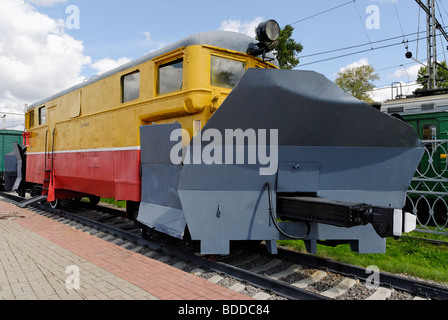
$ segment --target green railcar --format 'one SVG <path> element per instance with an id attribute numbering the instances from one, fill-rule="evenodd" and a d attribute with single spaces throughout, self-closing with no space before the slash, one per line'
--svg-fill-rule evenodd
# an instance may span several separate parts
<path id="1" fill-rule="evenodd" d="M 419 96 L 412 96 L 400 99 L 391 100 L 386 102 L 382 105 L 382 111 L 389 114 L 403 118 L 408 123 L 413 127 L 426 147 L 426 151 L 419 166 L 419 174 L 429 178 L 448 178 L 447 157 L 448 151 L 446 147 L 446 143 L 448 139 L 448 93 L 441 95 Z"/>
<path id="2" fill-rule="evenodd" d="M 448 178 L 447 165 L 447 156 L 448 152 L 447 148 L 448 132 L 448 113 L 444 111 L 439 112 L 419 114 L 413 114 L 402 116 L 406 121 L 413 126 L 418 133 L 421 139 L 425 143 L 426 150 L 419 167 L 419 173 L 423 176 L 435 179 Z"/>
<path id="3" fill-rule="evenodd" d="M 446 233 L 448 229 L 448 95 L 445 90 L 438 94 L 420 95 L 414 95 L 388 101 L 382 104 L 381 109 L 384 113 L 401 118 L 412 126 L 418 134 L 425 147 L 425 151 L 420 164 L 407 194 L 407 203 L 406 208 L 416 214 L 421 225 L 425 227 L 434 226 Z"/>
<path id="4" fill-rule="evenodd" d="M 13 151 L 13 143 L 16 142 L 20 145 L 22 145 L 23 140 L 22 135 L 23 131 L 9 130 L 0 130 L 0 172 L 3 173 L 5 172 L 5 163 L 4 156 Z"/>
<path id="5" fill-rule="evenodd" d="M 0 130 L 0 188 L 4 188 L 3 187 L 6 180 L 13 180 L 16 175 L 16 172 L 9 172 L 15 168 L 11 168 L 11 163 L 8 167 L 5 162 L 5 158 L 8 154 L 13 152 L 14 148 L 14 142 L 16 142 L 22 146 L 23 140 L 22 135 L 22 131 L 12 130 Z M 13 161 L 15 157 L 10 157 Z"/>

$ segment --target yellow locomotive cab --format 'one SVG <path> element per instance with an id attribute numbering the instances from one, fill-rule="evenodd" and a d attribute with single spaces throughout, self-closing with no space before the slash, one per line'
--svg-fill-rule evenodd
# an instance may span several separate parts
<path id="1" fill-rule="evenodd" d="M 30 106 L 26 115 L 26 127 L 30 135 L 28 151 L 28 164 L 26 180 L 32 183 L 44 185 L 46 167 L 52 170 L 52 184 L 44 187 L 44 195 L 49 188 L 55 190 L 55 199 L 69 195 L 90 194 L 119 200 L 140 201 L 140 146 L 139 127 L 143 125 L 178 123 L 192 136 L 197 125 L 203 126 L 219 107 L 248 68 L 260 67 L 267 68 L 278 68 L 274 64 L 246 54 L 245 50 L 252 39 L 236 33 L 214 32 L 195 35 L 67 90 Z M 217 43 L 228 43 L 224 48 Z M 191 141 L 185 140 L 184 146 Z"/>

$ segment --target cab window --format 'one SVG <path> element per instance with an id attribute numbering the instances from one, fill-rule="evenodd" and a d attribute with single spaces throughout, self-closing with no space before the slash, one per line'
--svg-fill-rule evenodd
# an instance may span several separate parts
<path id="1" fill-rule="evenodd" d="M 426 124 L 422 126 L 422 140 L 436 140 L 437 138 L 437 126 L 434 124 Z M 425 146 L 427 150 L 431 153 L 434 148 L 436 151 L 436 143 L 425 143 Z"/>
<path id="2" fill-rule="evenodd" d="M 158 70 L 157 94 L 160 95 L 177 91 L 181 90 L 183 86 L 183 58 L 161 65 Z"/>
<path id="3" fill-rule="evenodd" d="M 232 89 L 241 78 L 244 74 L 246 70 L 246 62 L 215 56 L 211 55 L 211 85 L 226 88 Z"/>
<path id="4" fill-rule="evenodd" d="M 44 106 L 40 108 L 39 108 L 38 112 L 39 118 L 39 125 L 45 125 L 46 123 L 46 107 Z"/>
<path id="5" fill-rule="evenodd" d="M 122 83 L 122 103 L 123 103 L 138 99 L 140 95 L 140 73 L 141 72 L 137 71 L 130 74 L 123 76 L 121 81 Z"/>
<path id="6" fill-rule="evenodd" d="M 422 140 L 435 140 L 437 137 L 437 126 L 433 124 L 427 124 L 422 127 Z"/>
<path id="7" fill-rule="evenodd" d="M 32 111 L 30 111 L 28 117 L 28 128 L 33 128 L 35 124 L 34 123 L 34 110 Z"/>

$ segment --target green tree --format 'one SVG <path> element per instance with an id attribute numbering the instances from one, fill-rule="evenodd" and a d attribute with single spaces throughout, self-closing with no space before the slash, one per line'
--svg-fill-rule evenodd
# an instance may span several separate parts
<path id="1" fill-rule="evenodd" d="M 336 78 L 335 83 L 340 87 L 346 92 L 361 100 L 365 101 L 366 103 L 370 103 L 375 102 L 370 98 L 369 93 L 375 86 L 373 83 L 374 80 L 379 80 L 379 76 L 375 72 L 374 68 L 370 65 L 365 65 L 357 67 L 350 67 L 338 73 Z"/>
<path id="2" fill-rule="evenodd" d="M 294 29 L 291 25 L 287 25 L 280 31 L 280 35 L 277 41 L 275 55 L 278 60 L 281 69 L 292 69 L 299 64 L 298 54 L 303 50 L 303 46 L 292 38 L 292 36 Z"/>
<path id="3" fill-rule="evenodd" d="M 448 62 L 444 61 L 443 62 L 437 65 L 437 69 L 438 79 L 437 86 L 440 88 L 448 88 L 448 74 L 447 63 Z M 421 67 L 418 73 L 417 82 L 418 83 L 423 85 L 423 89 L 428 89 L 428 78 L 427 73 L 428 75 L 427 67 Z"/>

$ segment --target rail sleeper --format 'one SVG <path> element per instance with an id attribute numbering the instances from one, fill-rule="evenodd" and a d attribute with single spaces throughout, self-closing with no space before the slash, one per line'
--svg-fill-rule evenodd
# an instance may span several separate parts
<path id="1" fill-rule="evenodd" d="M 354 279 L 348 278 L 344 278 L 339 284 L 333 287 L 322 293 L 321 294 L 329 298 L 335 298 L 340 295 L 344 294 L 346 292 L 355 285 L 355 284 L 360 281 Z"/>

